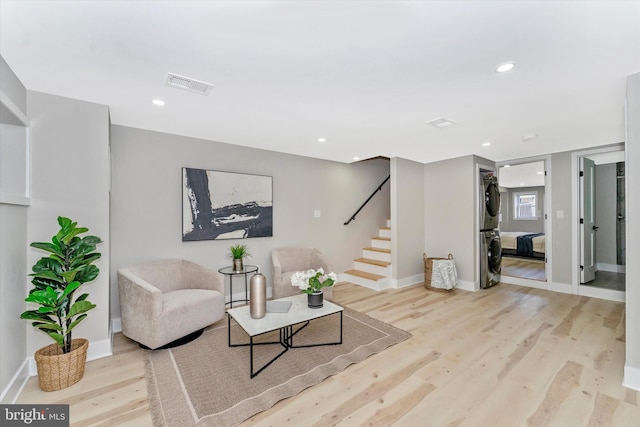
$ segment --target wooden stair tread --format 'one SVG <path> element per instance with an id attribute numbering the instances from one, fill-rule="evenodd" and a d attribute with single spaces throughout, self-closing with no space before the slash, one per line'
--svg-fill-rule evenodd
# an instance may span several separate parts
<path id="1" fill-rule="evenodd" d="M 386 253 L 391 253 L 391 250 L 389 249 L 383 248 L 367 247 L 362 249 L 364 249 L 364 250 L 377 252 Z"/>
<path id="2" fill-rule="evenodd" d="M 387 237 L 374 237 L 371 239 L 378 240 L 387 241 L 391 241 L 391 238 Z"/>
<path id="3" fill-rule="evenodd" d="M 375 281 L 386 278 L 383 276 L 358 270 L 348 270 L 344 273 L 359 277 Z"/>
<path id="4" fill-rule="evenodd" d="M 373 259 L 367 258 L 359 258 L 354 260 L 355 262 L 359 262 L 378 266 L 383 267 L 387 267 L 392 264 L 390 262 Z"/>

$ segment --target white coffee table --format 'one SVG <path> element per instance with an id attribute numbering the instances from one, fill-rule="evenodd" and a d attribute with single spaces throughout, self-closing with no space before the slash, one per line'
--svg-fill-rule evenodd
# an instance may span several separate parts
<path id="1" fill-rule="evenodd" d="M 342 344 L 343 308 L 329 301 L 324 300 L 323 307 L 311 309 L 307 305 L 307 294 L 302 294 L 279 299 L 275 301 L 290 301 L 292 305 L 287 313 L 275 313 L 267 312 L 264 318 L 258 319 L 251 318 L 249 305 L 227 310 L 228 320 L 228 347 L 250 346 L 250 378 L 253 378 L 261 372 L 291 348 L 299 348 Z M 294 336 L 301 330 L 308 325 L 311 320 L 340 313 L 340 336 L 339 341 L 334 342 L 299 345 L 294 345 Z M 282 346 L 283 350 L 266 364 L 254 372 L 254 361 L 253 354 L 255 345 L 272 345 L 277 344 Z M 249 335 L 249 343 L 232 344 L 231 339 L 231 318 Z M 254 337 L 278 330 L 281 334 L 278 341 L 254 343 Z M 303 325 L 294 331 L 294 327 L 301 324 Z"/>

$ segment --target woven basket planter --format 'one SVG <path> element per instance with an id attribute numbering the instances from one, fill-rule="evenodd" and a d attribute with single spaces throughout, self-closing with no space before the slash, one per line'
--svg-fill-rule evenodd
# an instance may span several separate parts
<path id="1" fill-rule="evenodd" d="M 54 391 L 63 389 L 76 383 L 83 377 L 86 360 L 88 345 L 88 339 L 72 339 L 72 348 L 70 352 L 65 354 L 57 344 L 51 344 L 36 351 L 35 358 L 38 373 L 38 377 L 40 388 L 44 391 Z"/>

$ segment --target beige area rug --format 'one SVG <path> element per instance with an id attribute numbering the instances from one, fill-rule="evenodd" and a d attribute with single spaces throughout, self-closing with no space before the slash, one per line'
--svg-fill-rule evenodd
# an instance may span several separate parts
<path id="1" fill-rule="evenodd" d="M 155 426 L 214 426 L 218 427 L 236 425 L 248 418 L 271 407 L 280 400 L 293 396 L 356 363 L 410 337 L 409 333 L 345 307 L 343 318 L 343 344 L 317 347 L 291 349 L 251 380 L 249 373 L 249 347 L 228 347 L 228 331 L 226 319 L 207 329 L 201 337 L 190 343 L 171 349 L 144 352 L 146 379 L 153 422 Z M 313 321 L 294 338 L 294 345 L 339 341 L 339 315 L 332 315 Z M 283 348 L 279 345 L 260 345 L 254 351 L 254 363 L 258 368 Z M 248 342 L 248 338 L 240 328 L 232 322 L 232 343 Z M 278 334 L 263 335 L 263 341 L 277 340 Z"/>

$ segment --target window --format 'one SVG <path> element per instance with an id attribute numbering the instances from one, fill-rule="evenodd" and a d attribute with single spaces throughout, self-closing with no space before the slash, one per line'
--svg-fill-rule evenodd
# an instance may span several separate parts
<path id="1" fill-rule="evenodd" d="M 533 191 L 528 192 L 518 192 L 514 193 L 514 219 L 521 220 L 533 220 L 538 219 L 537 212 L 537 192 Z"/>

